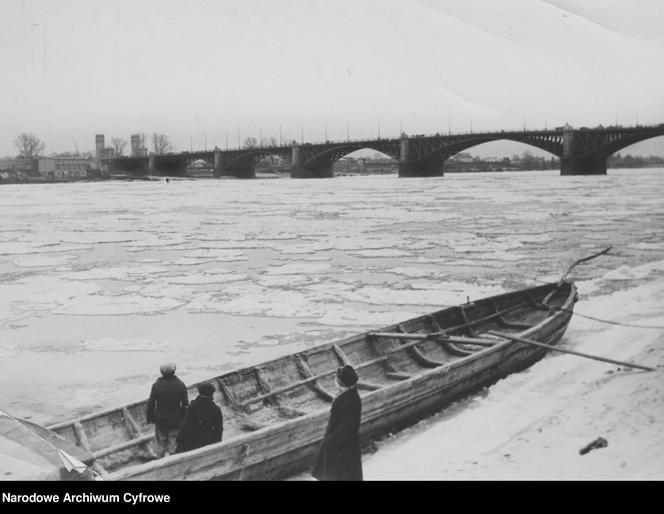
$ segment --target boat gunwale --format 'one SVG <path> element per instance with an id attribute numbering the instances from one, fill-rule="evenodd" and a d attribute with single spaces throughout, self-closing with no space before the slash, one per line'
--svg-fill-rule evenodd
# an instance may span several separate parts
<path id="1" fill-rule="evenodd" d="M 277 423 L 263 427 L 250 433 L 245 433 L 227 440 L 180 454 L 170 455 L 163 458 L 145 463 L 129 466 L 110 472 L 106 479 L 111 480 L 122 480 L 170 465 L 176 465 L 180 462 L 184 463 L 190 460 L 195 460 L 201 456 L 249 444 L 255 440 L 259 440 L 273 432 L 284 431 L 310 421 L 317 417 L 324 417 L 329 411 L 329 406 L 324 406 L 317 410 L 292 419 L 287 419 Z M 409 378 L 401 381 L 386 385 L 376 390 L 370 391 L 363 395 L 363 399 L 394 392 L 401 388 L 411 387 L 414 383 L 432 378 L 436 375 L 441 375 L 468 364 L 511 346 L 518 346 L 529 347 L 529 345 L 505 338 L 501 338 L 494 346 L 485 348 L 466 356 L 430 369 L 425 369 Z M 516 333 L 523 337 L 539 331 L 563 317 L 568 316 L 565 324 L 565 330 L 571 316 L 568 312 L 570 305 L 574 304 L 576 291 L 576 287 L 572 281 L 567 280 L 557 284 L 567 283 L 570 287 L 569 293 L 562 306 L 538 323 L 525 330 Z M 269 458 L 277 458 L 280 454 L 275 454 Z M 231 474 L 238 470 L 232 470 L 225 474 Z M 287 450 L 281 454 L 287 453 L 291 450 Z"/>

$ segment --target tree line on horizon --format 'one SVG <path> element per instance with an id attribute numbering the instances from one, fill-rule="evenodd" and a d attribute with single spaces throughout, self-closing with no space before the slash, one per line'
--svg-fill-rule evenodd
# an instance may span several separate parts
<path id="1" fill-rule="evenodd" d="M 24 159 L 34 159 L 47 156 L 43 153 L 47 145 L 38 136 L 32 133 L 20 133 L 14 140 L 14 144 L 18 152 L 15 158 Z M 146 142 L 150 137 L 152 150 L 157 154 L 162 154 L 172 151 L 172 144 L 168 135 L 154 133 L 150 135 L 139 133 L 139 147 L 145 147 Z M 51 157 L 67 157 L 94 158 L 95 154 L 91 151 L 80 152 L 77 144 L 74 151 L 60 152 L 54 152 L 49 155 Z M 127 140 L 120 138 L 111 138 L 111 146 L 118 157 L 123 156 L 124 150 L 128 143 Z"/>

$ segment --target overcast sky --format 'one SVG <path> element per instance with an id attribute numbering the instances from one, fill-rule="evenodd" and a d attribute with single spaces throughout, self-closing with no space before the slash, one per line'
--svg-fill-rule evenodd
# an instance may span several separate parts
<path id="1" fill-rule="evenodd" d="M 48 152 L 93 149 L 95 132 L 127 139 L 136 132 L 169 134 L 176 150 L 202 149 L 215 147 L 237 146 L 238 137 L 279 136 L 280 127 L 285 139 L 324 140 L 326 127 L 329 139 L 360 138 L 398 136 L 400 127 L 409 134 L 455 131 L 551 127 L 569 123 L 575 126 L 664 123 L 664 0 L 79 0 L 3 0 L 0 27 L 0 116 L 0 155 L 17 153 L 12 140 L 21 132 L 33 132 L 46 142 Z M 650 143 L 664 149 L 663 137 Z"/>

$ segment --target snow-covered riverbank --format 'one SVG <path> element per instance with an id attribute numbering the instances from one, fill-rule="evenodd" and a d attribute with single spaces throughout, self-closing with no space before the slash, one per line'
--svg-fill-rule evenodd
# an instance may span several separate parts
<path id="1" fill-rule="evenodd" d="M 551 354 L 524 372 L 507 377 L 473 399 L 461 401 L 444 412 L 402 432 L 382 443 L 377 453 L 364 458 L 365 479 L 402 480 L 653 480 L 664 480 L 664 330 L 616 326 L 574 317 L 563 342 L 565 348 L 657 368 L 654 372 L 642 371 L 558 353 Z M 664 280 L 655 283 L 577 303 L 576 311 L 595 317 L 610 318 L 623 323 L 664 326 Z M 580 456 L 578 450 L 599 437 L 605 438 L 609 445 Z"/>

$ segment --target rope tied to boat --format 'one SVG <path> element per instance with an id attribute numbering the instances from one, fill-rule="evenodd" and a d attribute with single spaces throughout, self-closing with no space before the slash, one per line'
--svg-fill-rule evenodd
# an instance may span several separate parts
<path id="1" fill-rule="evenodd" d="M 576 316 L 595 321 L 608 324 L 633 328 L 664 330 L 664 326 L 629 323 L 620 322 L 613 320 L 604 319 L 579 313 L 579 312 L 560 307 L 550 306 L 550 309 L 562 312 L 566 312 Z M 609 246 L 603 250 L 594 254 L 575 261 L 562 276 L 559 282 L 560 286 L 572 269 L 577 265 L 608 253 L 613 247 Z M 535 279 L 535 281 L 544 283 L 545 282 Z"/>
<path id="2" fill-rule="evenodd" d="M 565 312 L 584 318 L 599 322 L 615 325 L 628 327 L 633 328 L 656 329 L 660 330 L 664 330 L 664 326 L 650 325 L 645 325 L 639 324 L 618 322 L 616 321 L 604 319 L 582 314 L 572 310 L 559 307 L 552 307 L 553 309 L 558 311 Z"/>

